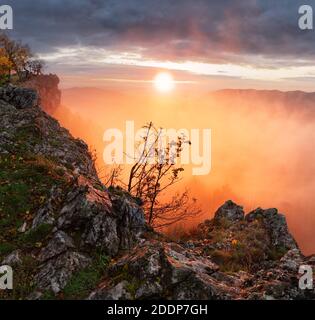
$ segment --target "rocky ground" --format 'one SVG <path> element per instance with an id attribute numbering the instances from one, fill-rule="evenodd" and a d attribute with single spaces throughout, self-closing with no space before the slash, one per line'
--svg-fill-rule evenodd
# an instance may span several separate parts
<path id="1" fill-rule="evenodd" d="M 0 90 L 0 265 L 8 264 L 14 268 L 14 291 L 0 291 L 0 298 L 7 299 L 227 299 L 315 299 L 315 290 L 300 290 L 298 286 L 298 268 L 303 264 L 315 266 L 315 257 L 304 257 L 288 230 L 285 217 L 275 209 L 258 209 L 246 215 L 241 207 L 228 200 L 215 214 L 214 218 L 206 221 L 181 241 L 172 241 L 163 235 L 156 233 L 146 225 L 139 202 L 122 189 L 116 188 L 107 189 L 98 178 L 92 158 L 84 141 L 75 139 L 39 106 L 39 97 L 33 90 L 8 86 Z"/>

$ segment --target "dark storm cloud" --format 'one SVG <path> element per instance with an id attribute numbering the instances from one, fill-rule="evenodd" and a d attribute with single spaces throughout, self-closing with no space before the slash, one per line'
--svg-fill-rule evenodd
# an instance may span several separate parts
<path id="1" fill-rule="evenodd" d="M 19 1 L 7 0 L 6 3 L 12 5 L 15 17 L 14 36 L 30 44 L 36 50 L 40 52 L 50 51 L 54 47 L 64 47 L 78 44 L 113 49 L 128 49 L 140 46 L 148 57 L 170 59 L 176 55 L 177 60 L 197 59 L 215 62 L 240 60 L 240 56 L 244 56 L 243 64 L 247 62 L 245 56 L 249 54 L 260 55 L 264 57 L 282 56 L 294 58 L 312 58 L 315 54 L 315 31 L 301 31 L 298 27 L 298 7 L 306 2 L 315 6 L 315 0 L 302 1 L 298 0 L 185 0 L 72 0 L 27 0 Z"/>

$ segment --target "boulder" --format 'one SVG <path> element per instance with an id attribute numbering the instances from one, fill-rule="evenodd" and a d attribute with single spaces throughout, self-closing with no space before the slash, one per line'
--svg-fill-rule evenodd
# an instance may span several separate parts
<path id="1" fill-rule="evenodd" d="M 243 207 L 240 206 L 234 203 L 233 201 L 229 200 L 216 211 L 214 218 L 214 220 L 217 220 L 226 219 L 230 221 L 239 221 L 244 219 L 244 214 Z"/>
<path id="2" fill-rule="evenodd" d="M 54 258 L 49 260 L 41 266 L 39 272 L 35 275 L 34 279 L 36 284 L 37 289 L 44 291 L 48 290 L 53 292 L 56 294 L 60 292 L 66 285 L 71 278 L 73 274 L 85 268 L 91 264 L 91 259 L 85 255 L 74 251 L 67 251 Z"/>
<path id="3" fill-rule="evenodd" d="M 58 256 L 63 253 L 71 249 L 75 248 L 74 242 L 73 242 L 72 238 L 68 236 L 65 232 L 61 231 L 57 231 L 46 247 L 42 249 L 38 257 L 38 261 L 44 262 L 48 260 Z"/>
<path id="4" fill-rule="evenodd" d="M 259 208 L 249 213 L 246 217 L 246 221 L 250 223 L 256 220 L 260 220 L 264 225 L 270 236 L 272 243 L 272 245 L 278 247 L 282 247 L 288 250 L 297 249 L 298 247 L 297 243 L 289 232 L 285 216 L 281 214 L 279 214 L 277 209 L 270 209 L 264 210 Z"/>
<path id="5" fill-rule="evenodd" d="M 26 88 L 15 87 L 11 85 L 7 85 L 9 86 L 1 87 L 0 90 L 0 99 L 15 107 L 17 109 L 22 109 L 29 108 L 37 106 L 39 101 L 39 97 L 37 91 L 32 89 Z"/>
<path id="6" fill-rule="evenodd" d="M 12 267 L 13 266 L 18 265 L 22 263 L 21 254 L 21 250 L 18 249 L 18 250 L 13 251 L 12 253 L 5 257 L 3 261 L 2 260 L 1 265 L 8 265 Z"/>

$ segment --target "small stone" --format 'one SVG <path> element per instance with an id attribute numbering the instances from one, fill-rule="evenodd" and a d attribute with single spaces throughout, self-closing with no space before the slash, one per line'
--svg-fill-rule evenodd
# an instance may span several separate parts
<path id="1" fill-rule="evenodd" d="M 7 265 L 11 266 L 18 265 L 22 263 L 21 254 L 21 250 L 18 249 L 10 254 L 6 257 L 4 259 L 1 263 L 1 265 Z"/>
<path id="2" fill-rule="evenodd" d="M 18 229 L 18 232 L 23 233 L 25 233 L 26 232 L 27 224 L 25 221 L 22 226 Z"/>

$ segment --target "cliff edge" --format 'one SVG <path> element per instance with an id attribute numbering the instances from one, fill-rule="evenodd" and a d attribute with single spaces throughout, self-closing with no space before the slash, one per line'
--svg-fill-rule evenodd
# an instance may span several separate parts
<path id="1" fill-rule="evenodd" d="M 298 285 L 299 277 L 298 268 L 304 264 L 315 266 L 315 258 L 303 256 L 288 229 L 285 218 L 275 209 L 258 209 L 246 215 L 241 206 L 229 201 L 219 208 L 213 219 L 205 221 L 186 239 L 175 242 L 160 234 L 156 233 L 146 225 L 142 209 L 128 193 L 118 188 L 107 189 L 98 178 L 88 147 L 83 141 L 75 139 L 39 106 L 40 100 L 37 91 L 9 86 L 0 89 L 0 265 L 11 265 L 14 271 L 14 289 L 10 291 L 0 291 L 0 297 L 4 299 L 309 299 L 315 299 L 315 290 L 301 290 Z"/>

